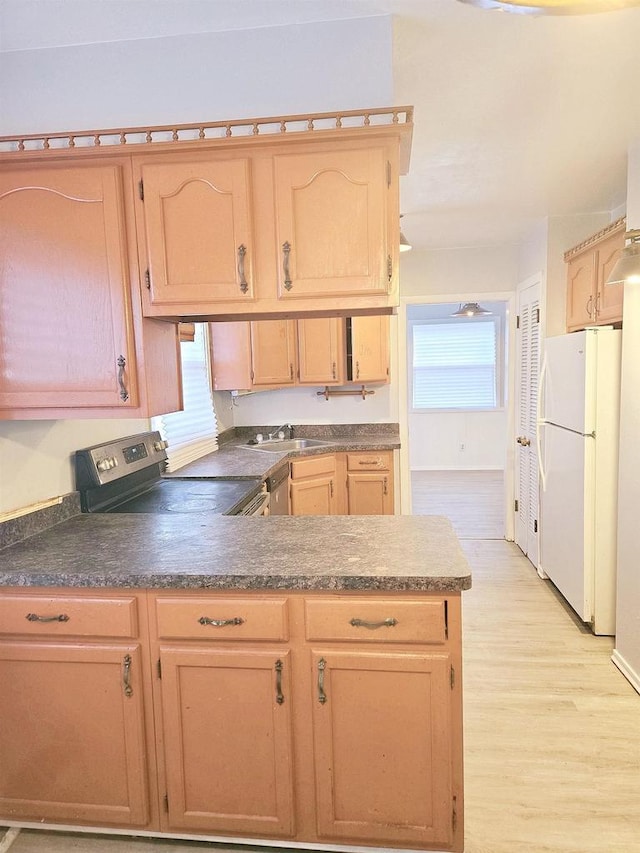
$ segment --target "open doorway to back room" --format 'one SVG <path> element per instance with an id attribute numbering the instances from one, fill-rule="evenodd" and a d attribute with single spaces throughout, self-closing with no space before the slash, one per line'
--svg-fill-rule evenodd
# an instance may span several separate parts
<path id="1" fill-rule="evenodd" d="M 484 301 L 463 306 L 459 303 L 407 305 L 407 381 L 409 458 L 413 515 L 435 514 L 448 516 L 459 538 L 502 539 L 505 534 L 505 462 L 508 437 L 507 394 L 507 302 Z"/>

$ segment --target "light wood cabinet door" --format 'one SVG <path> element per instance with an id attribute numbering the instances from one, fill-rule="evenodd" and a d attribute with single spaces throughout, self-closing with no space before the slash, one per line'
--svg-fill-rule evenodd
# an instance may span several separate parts
<path id="1" fill-rule="evenodd" d="M 337 513 L 336 506 L 337 487 L 334 475 L 323 475 L 298 482 L 292 481 L 290 485 L 291 515 L 333 515 Z"/>
<path id="2" fill-rule="evenodd" d="M 85 645 L 26 641 L 0 643 L 0 756 L 0 812 L 6 819 L 63 822 L 67 824 L 116 825 L 141 827 L 148 823 L 148 801 L 140 649 L 137 644 L 115 644 Z"/>
<path id="3" fill-rule="evenodd" d="M 317 319 L 305 319 L 297 321 L 298 345 L 298 383 L 315 385 L 319 384 L 330 385 L 338 385 L 344 382 L 345 349 L 344 321 L 339 318 L 319 318 Z"/>
<path id="4" fill-rule="evenodd" d="M 251 369 L 251 331 L 250 322 L 217 322 L 209 324 L 212 385 L 213 390 L 248 390 L 252 388 Z"/>
<path id="5" fill-rule="evenodd" d="M 314 675 L 313 712 L 317 830 L 321 840 L 334 843 L 357 842 L 446 848 L 451 845 L 453 792 L 451 765 L 452 748 L 450 658 L 447 653 L 426 654 L 321 650 L 315 648 L 311 655 Z"/>
<path id="6" fill-rule="evenodd" d="M 278 386 L 283 387 L 294 386 L 296 377 L 296 328 L 295 321 L 287 320 L 267 320 L 251 322 L 252 387 Z"/>
<path id="7" fill-rule="evenodd" d="M 130 262 L 124 218 L 123 168 L 115 161 L 33 169 L 6 169 L 0 177 L 0 280 L 2 303 L 0 314 L 0 410 L 21 409 L 113 407 L 124 411 L 138 405 L 136 362 L 130 295 Z"/>
<path id="8" fill-rule="evenodd" d="M 287 649 L 247 651 L 162 646 L 160 652 L 162 667 L 162 702 L 169 830 L 182 829 L 287 837 L 294 833 L 293 799 L 290 653 Z"/>
<path id="9" fill-rule="evenodd" d="M 347 472 L 348 515 L 393 515 L 394 506 L 393 495 L 393 476 L 388 470 L 378 472 Z"/>
<path id="10" fill-rule="evenodd" d="M 607 285 L 607 280 L 625 245 L 624 231 L 619 231 L 601 242 L 597 247 L 596 262 L 596 310 L 597 322 L 601 324 L 621 321 L 623 312 L 624 284 Z"/>
<path id="11" fill-rule="evenodd" d="M 249 161 L 245 159 L 202 159 L 185 162 L 173 158 L 164 162 L 144 162 L 139 166 L 144 196 L 142 203 L 146 257 L 141 257 L 141 264 L 146 263 L 149 274 L 148 299 L 152 306 L 184 306 L 180 313 L 186 313 L 191 303 L 215 303 L 252 298 L 254 254 L 251 223 Z"/>
<path id="12" fill-rule="evenodd" d="M 576 330 L 595 322 L 596 290 L 596 281 L 595 254 L 591 252 L 586 252 L 575 257 L 568 263 L 567 272 L 567 327 L 568 331 Z"/>
<path id="13" fill-rule="evenodd" d="M 364 383 L 369 382 L 389 382 L 389 337 L 390 333 L 388 316 L 375 315 L 371 316 L 351 317 L 350 325 L 351 350 L 350 354 L 351 368 L 349 378 L 354 382 Z"/>
<path id="14" fill-rule="evenodd" d="M 331 515 L 338 514 L 340 503 L 339 499 L 336 454 L 323 454 L 293 460 L 290 464 L 290 515 Z"/>
<path id="15" fill-rule="evenodd" d="M 386 294 L 390 287 L 390 266 L 392 262 L 387 245 L 387 225 L 390 185 L 387 179 L 389 168 L 385 148 L 367 148 L 285 154 L 274 156 L 274 168 L 279 287 L 278 298 L 287 302 L 307 297 L 377 294 Z"/>

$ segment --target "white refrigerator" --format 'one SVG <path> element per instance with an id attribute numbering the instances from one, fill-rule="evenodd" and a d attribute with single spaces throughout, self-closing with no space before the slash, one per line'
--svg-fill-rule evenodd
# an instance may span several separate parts
<path id="1" fill-rule="evenodd" d="M 540 573 L 551 580 L 582 621 L 590 626 L 595 634 L 615 635 L 616 549 L 621 330 L 602 327 L 545 339 L 541 372 L 538 417 L 538 435 L 540 470 Z"/>

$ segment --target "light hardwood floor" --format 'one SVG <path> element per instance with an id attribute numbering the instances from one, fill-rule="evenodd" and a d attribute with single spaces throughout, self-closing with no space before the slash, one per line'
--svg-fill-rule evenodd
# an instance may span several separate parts
<path id="1" fill-rule="evenodd" d="M 444 515 L 449 517 L 459 538 L 500 539 L 504 538 L 504 516 L 503 471 L 413 471 L 411 475 L 412 495 L 412 511 L 414 515 Z"/>
<path id="2" fill-rule="evenodd" d="M 542 581 L 516 546 L 503 540 L 478 538 L 461 541 L 473 573 L 473 588 L 463 594 L 465 729 L 465 853 L 640 853 L 640 698 L 610 661 L 612 639 L 595 637 L 578 623 L 549 581 Z M 191 853 L 228 850 L 225 846 L 22 831 L 10 853 Z"/>

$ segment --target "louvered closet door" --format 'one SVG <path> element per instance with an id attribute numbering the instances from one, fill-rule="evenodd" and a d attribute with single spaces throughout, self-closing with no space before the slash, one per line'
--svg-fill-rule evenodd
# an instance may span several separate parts
<path id="1" fill-rule="evenodd" d="M 518 309 L 519 325 L 517 333 L 517 365 L 518 379 L 515 466 L 516 521 L 515 528 L 516 543 L 536 567 L 538 563 L 538 525 L 539 511 L 538 460 L 536 438 L 536 431 L 540 354 L 540 282 L 538 281 L 519 291 Z"/>

